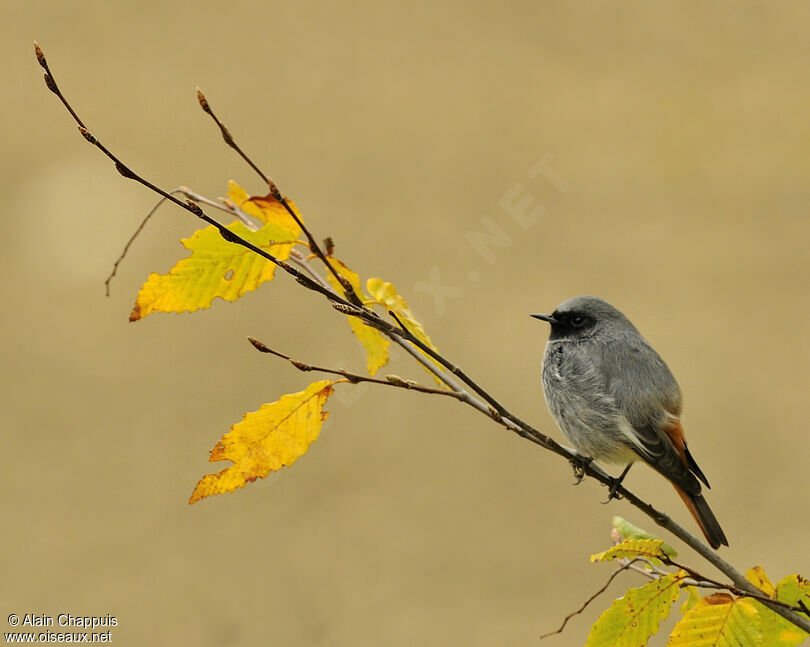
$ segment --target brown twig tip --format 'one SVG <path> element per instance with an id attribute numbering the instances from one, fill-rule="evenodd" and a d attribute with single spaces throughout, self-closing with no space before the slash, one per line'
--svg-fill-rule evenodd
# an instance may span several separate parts
<path id="1" fill-rule="evenodd" d="M 327 256 L 332 256 L 335 248 L 333 239 L 331 236 L 325 238 L 323 242 L 324 248 Z"/>
<path id="2" fill-rule="evenodd" d="M 34 41 L 34 48 L 36 57 L 40 66 L 47 69 L 47 63 L 44 54 L 42 50 L 36 41 Z"/>
<path id="3" fill-rule="evenodd" d="M 260 341 L 251 337 L 247 337 L 248 341 L 253 345 L 255 349 L 261 352 L 265 353 L 269 353 L 270 349 L 264 344 Z"/>
<path id="4" fill-rule="evenodd" d="M 196 92 L 198 101 L 202 109 L 207 113 L 211 114 L 211 109 L 201 89 L 197 86 Z"/>

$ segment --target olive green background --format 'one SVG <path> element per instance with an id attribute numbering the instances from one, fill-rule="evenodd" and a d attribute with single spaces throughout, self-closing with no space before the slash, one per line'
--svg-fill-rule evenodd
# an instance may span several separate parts
<path id="1" fill-rule="evenodd" d="M 133 325 L 126 320 L 138 289 L 150 271 L 166 271 L 184 252 L 177 241 L 199 227 L 189 214 L 165 206 L 138 240 L 106 299 L 103 281 L 120 249 L 156 197 L 121 176 L 82 137 L 43 82 L 30 43 L 39 40 L 59 82 L 93 132 L 133 167 L 166 189 L 183 184 L 214 198 L 232 177 L 254 194 L 265 187 L 222 141 L 195 101 L 197 84 L 243 145 L 297 203 L 318 236 L 334 236 L 338 255 L 361 274 L 389 279 L 403 293 L 440 348 L 523 417 L 558 438 L 539 391 L 539 361 L 548 330 L 527 313 L 548 311 L 569 295 L 598 293 L 625 311 L 670 364 L 685 393 L 685 426 L 692 451 L 714 486 L 707 497 L 731 540 L 723 555 L 740 568 L 762 563 L 774 579 L 810 568 L 807 474 L 810 366 L 808 270 L 810 132 L 810 8 L 802 2 L 506 2 L 335 2 L 3 2 L 3 9 L 2 229 L 3 323 L 3 541 L 0 627 L 9 613 L 116 615 L 113 639 L 118 645 L 535 645 L 609 576 L 609 565 L 589 565 L 587 556 L 608 546 L 612 514 L 651 528 L 651 523 L 622 501 L 601 506 L 607 492 L 590 481 L 574 488 L 568 465 L 453 401 L 383 388 L 340 388 L 320 438 L 296 465 L 238 492 L 189 506 L 186 499 L 209 466 L 206 453 L 243 413 L 305 386 L 311 377 L 251 349 L 248 334 L 302 360 L 362 370 L 363 357 L 342 316 L 283 275 L 241 301 L 188 315 L 154 315 Z M 635 468 L 628 485 L 698 532 L 670 485 L 646 467 Z M 636 578 L 630 574 L 546 645 L 581 645 L 599 611 Z M 488 227 L 500 230 L 500 243 L 483 255 L 468 240 Z M 509 201 L 526 200 L 534 219 L 525 228 L 507 213 Z M 423 379 L 423 371 L 401 356 L 386 372 Z M 563 184 L 529 172 L 547 155 Z M 437 302 L 428 287 L 438 279 L 452 294 Z M 703 569 L 700 558 L 684 548 L 682 559 Z"/>

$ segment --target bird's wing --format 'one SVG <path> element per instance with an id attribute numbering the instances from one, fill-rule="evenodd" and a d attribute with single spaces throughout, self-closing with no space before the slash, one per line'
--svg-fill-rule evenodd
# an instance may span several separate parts
<path id="1" fill-rule="evenodd" d="M 645 342 L 641 340 L 605 344 L 599 360 L 599 370 L 605 382 L 605 388 L 629 423 L 632 431 L 633 449 L 651 466 L 686 492 L 695 494 L 702 490 L 693 472 L 680 422 L 681 398 L 680 390 L 674 377 L 662 358 Z"/>

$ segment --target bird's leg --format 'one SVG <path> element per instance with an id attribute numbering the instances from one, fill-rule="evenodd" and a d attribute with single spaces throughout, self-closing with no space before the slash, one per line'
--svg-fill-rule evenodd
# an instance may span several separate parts
<path id="1" fill-rule="evenodd" d="M 593 461 L 592 457 L 583 456 L 579 454 L 575 454 L 574 457 L 569 460 L 569 463 L 573 469 L 574 476 L 576 480 L 574 484 L 577 485 L 585 478 L 585 471 L 588 466 Z"/>
<path id="2" fill-rule="evenodd" d="M 602 503 L 607 503 L 613 499 L 617 499 L 622 497 L 617 492 L 623 481 L 633 464 L 631 461 L 625 468 L 619 477 L 613 479 L 609 487 L 609 495 L 607 501 Z"/>

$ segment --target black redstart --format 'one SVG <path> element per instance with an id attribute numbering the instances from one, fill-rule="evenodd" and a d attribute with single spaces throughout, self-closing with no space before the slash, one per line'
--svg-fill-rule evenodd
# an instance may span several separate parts
<path id="1" fill-rule="evenodd" d="M 726 536 L 703 496 L 699 480 L 709 487 L 708 481 L 689 452 L 679 418 L 682 405 L 681 391 L 668 366 L 623 314 L 604 300 L 594 296 L 579 296 L 563 301 L 551 315 L 535 314 L 530 316 L 551 323 L 551 331 L 543 359 L 542 384 L 548 406 L 563 434 L 583 458 L 627 465 L 611 489 L 612 494 L 635 460 L 640 458 L 672 483 L 713 548 L 728 544 Z"/>

